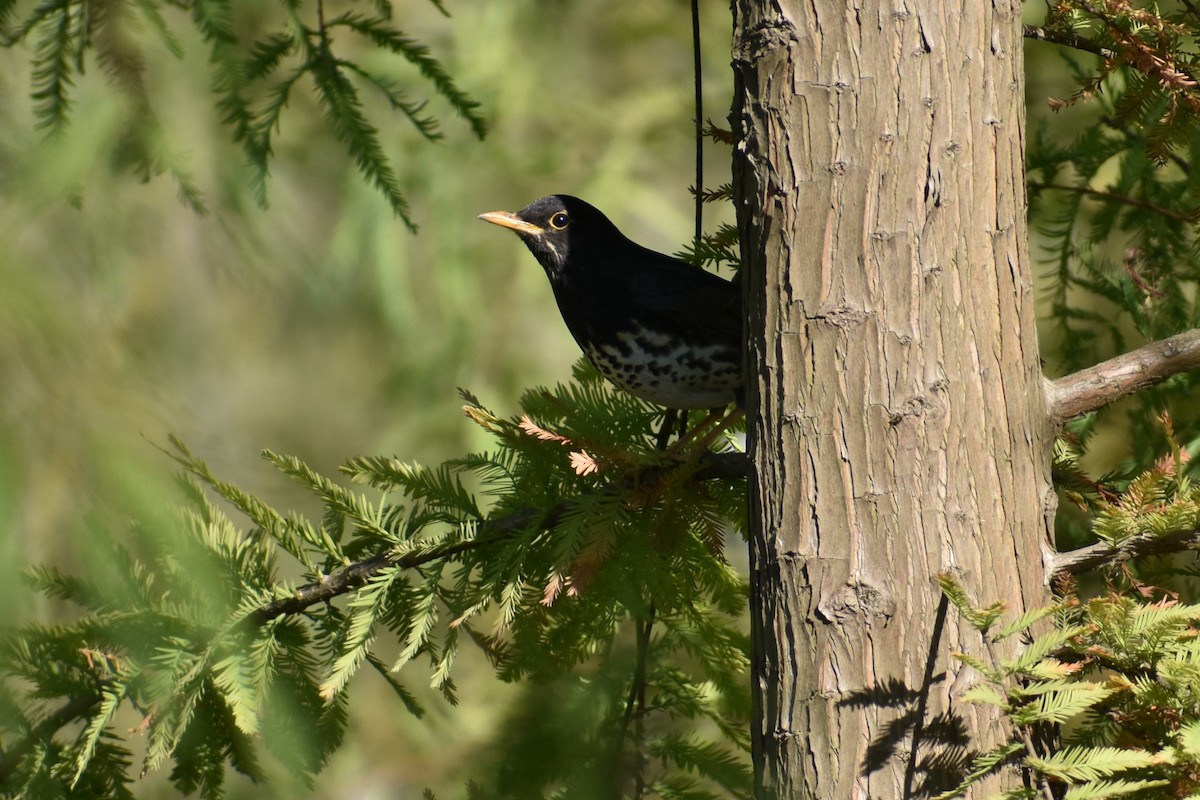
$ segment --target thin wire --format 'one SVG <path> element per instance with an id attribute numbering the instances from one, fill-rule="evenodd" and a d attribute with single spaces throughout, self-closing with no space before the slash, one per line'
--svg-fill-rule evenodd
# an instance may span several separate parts
<path id="1" fill-rule="evenodd" d="M 691 0 L 691 15 L 692 21 L 695 119 L 696 147 L 695 174 L 695 222 L 694 245 L 698 251 L 702 234 L 703 196 L 703 114 L 701 48 L 698 0 Z"/>

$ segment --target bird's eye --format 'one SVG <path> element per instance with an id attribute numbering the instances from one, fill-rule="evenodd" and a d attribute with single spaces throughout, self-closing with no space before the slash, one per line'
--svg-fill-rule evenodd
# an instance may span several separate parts
<path id="1" fill-rule="evenodd" d="M 569 220 L 568 215 L 564 212 L 560 211 L 553 214 L 549 219 L 549 223 L 552 228 L 556 230 L 562 230 L 567 227 Z"/>

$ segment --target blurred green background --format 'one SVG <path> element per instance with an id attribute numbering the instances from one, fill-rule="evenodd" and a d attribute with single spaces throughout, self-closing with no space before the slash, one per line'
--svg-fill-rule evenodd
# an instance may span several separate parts
<path id="1" fill-rule="evenodd" d="M 166 18 L 186 50 L 178 60 L 147 32 L 136 33 L 146 48 L 148 93 L 167 145 L 204 193 L 206 217 L 187 208 L 167 175 L 141 184 L 123 167 L 123 132 L 139 124 L 138 111 L 92 62 L 74 90 L 70 125 L 49 141 L 34 126 L 27 47 L 0 51 L 0 354 L 0 601 L 10 621 L 65 613 L 23 589 L 18 577 L 23 565 L 47 562 L 72 572 L 86 570 L 91 549 L 133 524 L 172 525 L 174 464 L 155 447 L 176 433 L 222 477 L 284 509 L 312 510 L 302 494 L 257 457 L 263 447 L 299 456 L 327 475 L 355 454 L 383 454 L 430 464 L 486 444 L 460 410 L 456 387 L 467 387 L 500 414 L 513 414 L 524 387 L 566 379 L 578 351 L 560 321 L 544 276 L 516 237 L 474 219 L 483 210 L 514 210 L 552 191 L 581 195 L 600 207 L 632 238 L 658 250 L 676 251 L 691 237 L 693 164 L 691 33 L 688 2 L 623 0 L 449 2 L 450 20 L 428 3 L 413 0 L 397 8 L 396 26 L 432 47 L 461 87 L 481 102 L 492 131 L 482 144 L 436 99 L 430 103 L 447 137 L 431 146 L 381 103 L 369 107 L 421 228 L 414 237 L 356 172 L 304 86 L 283 116 L 265 211 L 256 207 L 243 160 L 213 104 L 206 51 L 183 16 Z M 486 664 L 460 663 L 458 708 L 430 699 L 428 719 L 414 722 L 373 674 L 362 673 L 352 694 L 350 738 L 311 796 L 415 798 L 426 785 L 454 798 L 501 728 L 514 694 L 491 681 Z M 732 94 L 729 4 L 703 0 L 705 115 L 724 126 Z M 1071 91 L 1052 47 L 1030 46 L 1030 116 L 1047 117 L 1046 99 Z M 705 171 L 709 188 L 729 181 L 730 153 L 710 143 Z M 270 789 L 234 783 L 232 797 L 308 795 L 285 776 Z M 408 66 L 363 50 L 421 97 L 431 93 Z M 138 789 L 142 797 L 170 793 L 161 776 L 150 775 Z M 1066 133 L 1090 121 L 1086 109 L 1056 118 Z M 726 207 L 709 206 L 706 229 L 732 217 Z M 269 17 L 278 6 L 268 0 L 240 0 Z"/>
<path id="2" fill-rule="evenodd" d="M 421 230 L 412 236 L 362 178 L 329 133 L 307 86 L 293 96 L 277 138 L 266 211 L 256 207 L 241 153 L 232 145 L 210 92 L 206 50 L 178 10 L 167 17 L 186 54 L 177 60 L 147 31 L 133 33 L 146 49 L 148 94 L 167 146 L 201 189 L 210 214 L 201 217 L 181 202 L 169 175 L 141 183 L 122 165 L 123 134 L 143 120 L 93 60 L 73 90 L 69 127 L 49 140 L 34 126 L 28 46 L 0 52 L 0 382 L 0 599 L 9 621 L 69 612 L 25 591 L 18 577 L 24 564 L 51 563 L 71 572 L 86 571 L 90 550 L 133 524 L 172 525 L 174 464 L 155 447 L 176 433 L 221 476 L 285 509 L 310 510 L 303 495 L 257 457 L 263 447 L 299 456 L 327 475 L 355 454 L 383 454 L 430 464 L 486 444 L 461 412 L 456 387 L 467 387 L 500 414 L 513 414 L 525 386 L 567 379 L 578 350 L 563 327 L 542 272 L 515 236 L 474 219 L 483 210 L 515 210 L 552 191 L 581 195 L 603 209 L 633 239 L 670 253 L 691 237 L 693 164 L 692 56 L 689 3 L 630 0 L 451 2 L 451 20 L 417 0 L 397 7 L 396 26 L 430 46 L 462 88 L 482 103 L 492 131 L 483 143 L 436 98 L 427 109 L 440 119 L 446 139 L 430 146 L 382 103 L 369 106 Z M 413 722 L 376 677 L 364 672 L 352 696 L 351 740 L 311 794 L 320 797 L 416 797 L 426 785 L 454 798 L 509 702 L 479 662 L 460 669 L 461 705 L 453 709 L 431 698 L 427 721 Z M 729 5 L 702 2 L 707 115 L 724 126 L 731 95 Z M 415 99 L 432 94 L 407 64 L 362 48 L 355 53 L 401 80 Z M 729 152 L 710 144 L 707 165 L 710 187 L 729 181 Z M 297 796 L 287 776 L 274 790 L 234 783 L 234 796 Z M 138 789 L 144 797 L 170 792 L 161 776 L 150 775 Z M 267 16 L 279 13 L 269 0 L 245 0 Z M 730 213 L 714 207 L 706 221 L 710 230 Z"/>

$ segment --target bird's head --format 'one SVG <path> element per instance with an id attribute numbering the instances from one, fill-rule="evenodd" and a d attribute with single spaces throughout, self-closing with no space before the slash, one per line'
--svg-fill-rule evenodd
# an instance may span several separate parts
<path id="1" fill-rule="evenodd" d="M 621 245 L 627 240 L 602 212 L 584 201 L 568 195 L 551 195 L 537 200 L 516 213 L 497 211 L 478 215 L 482 220 L 511 229 L 518 234 L 550 277 L 554 279 L 561 276 L 569 263 L 577 267 L 587 265 L 593 257 L 604 255 L 615 246 Z"/>

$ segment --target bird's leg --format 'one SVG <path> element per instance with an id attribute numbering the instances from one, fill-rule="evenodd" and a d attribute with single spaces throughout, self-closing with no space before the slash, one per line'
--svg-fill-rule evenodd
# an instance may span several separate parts
<path id="1" fill-rule="evenodd" d="M 699 438 L 699 443 L 693 450 L 698 453 L 702 452 L 722 433 L 731 425 L 743 417 L 744 413 L 741 409 L 737 409 L 722 418 L 725 409 L 714 409 L 685 435 L 680 437 L 670 448 L 665 451 L 666 455 L 675 456 L 686 445 Z"/>
<path id="2" fill-rule="evenodd" d="M 686 414 L 681 414 L 678 409 L 668 409 L 663 421 L 659 429 L 656 434 L 656 445 L 658 450 L 662 451 L 666 451 L 671 434 L 677 420 L 682 416 L 682 423 L 681 430 L 686 428 L 687 417 Z"/>
<path id="3" fill-rule="evenodd" d="M 671 447 L 665 450 L 669 454 L 673 454 L 679 451 L 685 445 L 716 422 L 722 413 L 722 409 L 715 409 L 710 411 L 708 415 L 690 429 L 686 429 L 687 411 L 679 412 L 684 421 L 679 436 Z"/>

